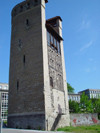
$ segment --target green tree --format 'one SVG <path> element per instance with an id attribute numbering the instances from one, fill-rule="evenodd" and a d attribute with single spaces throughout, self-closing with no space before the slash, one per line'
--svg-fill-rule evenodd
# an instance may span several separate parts
<path id="1" fill-rule="evenodd" d="M 70 112 L 77 113 L 81 112 L 80 111 L 79 103 L 78 102 L 69 100 L 69 106 Z"/>
<path id="2" fill-rule="evenodd" d="M 100 113 L 100 98 L 92 98 L 91 100 L 93 112 L 96 113 Z"/>
<path id="3" fill-rule="evenodd" d="M 67 82 L 67 87 L 68 93 L 74 93 L 74 88 L 68 83 Z"/>
<path id="4" fill-rule="evenodd" d="M 80 103 L 80 107 L 82 112 L 93 112 L 92 107 L 91 99 L 90 101 L 87 95 L 85 95 L 85 92 L 83 92 L 83 94 L 81 96 Z"/>

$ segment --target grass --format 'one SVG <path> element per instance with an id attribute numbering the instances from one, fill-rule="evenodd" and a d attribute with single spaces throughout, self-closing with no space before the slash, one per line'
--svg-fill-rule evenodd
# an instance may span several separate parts
<path id="1" fill-rule="evenodd" d="M 67 132 L 80 133 L 100 133 L 100 125 L 94 125 L 90 126 L 81 126 L 75 127 L 69 126 L 71 127 L 58 128 L 57 131 L 63 131 Z"/>

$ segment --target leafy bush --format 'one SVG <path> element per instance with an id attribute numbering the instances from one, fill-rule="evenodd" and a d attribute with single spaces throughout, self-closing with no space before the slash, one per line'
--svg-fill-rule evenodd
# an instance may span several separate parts
<path id="1" fill-rule="evenodd" d="M 71 101 L 70 99 L 69 104 L 69 106 L 70 112 L 77 113 L 99 113 L 100 111 L 100 97 L 99 99 L 95 98 L 89 99 L 87 95 L 86 96 L 84 92 L 81 96 L 80 101 L 80 103 L 79 103 L 76 101 Z M 97 117 L 100 119 L 100 116 Z"/>

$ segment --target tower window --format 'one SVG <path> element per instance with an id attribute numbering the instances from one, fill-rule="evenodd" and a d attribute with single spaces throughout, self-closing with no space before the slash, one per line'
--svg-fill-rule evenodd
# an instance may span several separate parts
<path id="1" fill-rule="evenodd" d="M 23 57 L 23 62 L 25 65 L 25 54 Z"/>
<path id="2" fill-rule="evenodd" d="M 61 52 L 60 47 L 60 43 L 57 41 L 58 52 L 60 55 Z"/>
<path id="3" fill-rule="evenodd" d="M 47 30 L 47 42 L 50 47 L 50 34 Z"/>
<path id="4" fill-rule="evenodd" d="M 30 2 L 26 3 L 26 8 L 29 9 L 30 7 L 30 3 L 28 3 Z"/>
<path id="5" fill-rule="evenodd" d="M 35 0 L 35 3 L 37 3 L 37 0 Z"/>
<path id="6" fill-rule="evenodd" d="M 20 12 L 24 11 L 23 10 L 23 6 L 20 6 Z"/>
<path id="7" fill-rule="evenodd" d="M 19 41 L 18 45 L 20 51 L 22 47 L 22 42 L 20 38 L 19 40 Z"/>
<path id="8" fill-rule="evenodd" d="M 53 35 L 48 31 L 47 32 L 47 44 L 54 50 L 59 54 L 61 54 L 60 43 L 60 41 Z"/>
<path id="9" fill-rule="evenodd" d="M 29 26 L 29 19 L 26 19 L 26 26 Z"/>
<path id="10" fill-rule="evenodd" d="M 19 80 L 17 80 L 17 91 L 19 88 Z"/>
<path id="11" fill-rule="evenodd" d="M 50 86 L 53 87 L 53 79 L 54 78 L 50 77 Z"/>
<path id="12" fill-rule="evenodd" d="M 38 3 L 38 0 L 34 0 L 35 4 L 36 7 Z"/>
<path id="13" fill-rule="evenodd" d="M 17 11 L 16 10 L 15 8 L 14 12 L 14 16 L 15 16 Z"/>

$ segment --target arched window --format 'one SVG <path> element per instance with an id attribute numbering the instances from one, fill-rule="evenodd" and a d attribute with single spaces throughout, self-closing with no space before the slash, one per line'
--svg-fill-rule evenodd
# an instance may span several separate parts
<path id="1" fill-rule="evenodd" d="M 29 19 L 26 19 L 26 26 L 29 26 Z"/>
<path id="2" fill-rule="evenodd" d="M 22 46 L 22 42 L 20 38 L 18 44 L 19 50 L 21 50 Z"/>
<path id="3" fill-rule="evenodd" d="M 53 87 L 53 79 L 54 78 L 50 77 L 50 86 Z"/>
<path id="4" fill-rule="evenodd" d="M 28 1 L 26 4 L 26 8 L 29 9 L 30 7 L 30 3 Z"/>
<path id="5" fill-rule="evenodd" d="M 36 4 L 38 0 L 34 0 L 35 2 Z"/>
<path id="6" fill-rule="evenodd" d="M 38 4 L 38 0 L 34 0 L 35 6 L 39 5 Z"/>
<path id="7" fill-rule="evenodd" d="M 23 57 L 23 62 L 25 65 L 25 54 Z"/>
<path id="8" fill-rule="evenodd" d="M 19 80 L 17 80 L 17 91 L 19 88 Z"/>
<path id="9" fill-rule="evenodd" d="M 24 11 L 23 10 L 23 6 L 21 4 L 20 8 L 20 12 Z"/>

